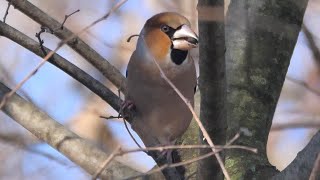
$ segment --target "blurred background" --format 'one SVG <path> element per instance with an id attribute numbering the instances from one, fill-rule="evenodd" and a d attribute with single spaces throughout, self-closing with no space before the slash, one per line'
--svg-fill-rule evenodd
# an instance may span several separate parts
<path id="1" fill-rule="evenodd" d="M 66 126 L 76 133 L 109 151 L 118 143 L 127 148 L 136 146 L 125 129 L 122 121 L 100 119 L 99 115 L 108 116 L 118 114 L 110 106 L 82 85 L 54 66 L 47 62 L 19 91 L 20 94 L 35 104 L 53 118 Z M 304 19 L 305 28 L 300 33 L 292 58 L 288 73 L 275 114 L 273 123 L 300 122 L 317 119 L 320 121 L 318 110 L 320 106 L 320 96 L 305 87 L 315 90 L 320 89 L 320 60 L 314 56 L 314 50 L 310 45 L 311 39 L 320 47 L 320 38 L 317 33 L 320 29 L 320 0 L 310 0 Z M 108 19 L 99 23 L 80 36 L 82 39 L 124 74 L 128 60 L 135 47 L 136 37 L 128 43 L 127 38 L 131 35 L 139 33 L 145 21 L 154 14 L 165 11 L 173 11 L 181 13 L 191 21 L 193 27 L 197 32 L 197 2 L 193 0 L 160 1 L 150 0 L 130 0 Z M 0 179 L 90 179 L 89 175 L 49 146 L 41 142 L 2 112 L 0 112 L 0 160 L 4 165 L 0 166 Z M 110 0 L 100 0 L 93 2 L 84 0 L 52 1 L 29 0 L 36 6 L 58 21 L 63 22 L 64 16 L 80 8 L 80 12 L 72 15 L 64 25 L 75 33 L 106 13 L 116 1 Z M 40 58 L 17 44 L 3 37 L 0 37 L 0 81 L 4 83 L 11 88 L 20 81 L 40 62 Z M 269 136 L 268 149 L 269 160 L 280 170 L 284 169 L 295 157 L 297 153 L 305 146 L 317 130 L 300 128 L 280 131 L 272 131 Z M 35 34 L 40 31 L 40 25 L 15 9 L 11 7 L 6 22 L 10 25 L 36 40 Z M 58 53 L 112 89 L 117 94 L 117 90 L 100 73 L 70 48 L 63 46 Z M 154 161 L 143 153 L 135 153 L 116 159 L 120 162 L 125 164 L 138 171 L 145 172 L 154 166 Z M 45 46 L 54 49 L 59 41 L 56 37 L 48 33 L 42 33 Z M 7 7 L 7 1 L 0 0 L 0 17 L 2 18 Z M 198 53 L 196 49 L 192 52 L 193 58 L 198 59 Z M 312 34 L 312 39 L 306 35 L 306 30 Z M 305 83 L 304 87 L 292 79 Z"/>

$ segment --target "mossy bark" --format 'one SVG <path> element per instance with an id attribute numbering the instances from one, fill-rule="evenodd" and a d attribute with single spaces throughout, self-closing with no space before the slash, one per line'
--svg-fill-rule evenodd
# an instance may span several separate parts
<path id="1" fill-rule="evenodd" d="M 226 166 L 233 180 L 234 179 L 254 179 L 252 178 L 264 179 L 271 176 L 277 171 L 269 164 L 266 153 L 266 147 L 269 131 L 272 123 L 272 119 L 290 61 L 291 56 L 297 40 L 307 3 L 307 0 L 297 0 L 291 1 L 287 0 L 275 1 L 264 0 L 260 1 L 252 0 L 232 0 L 227 15 L 226 38 L 227 52 L 226 56 L 227 62 L 227 102 L 228 138 L 232 137 L 239 131 L 246 132 L 237 140 L 237 144 L 258 148 L 258 154 L 249 153 L 244 151 L 236 150 L 228 151 L 226 155 Z"/>

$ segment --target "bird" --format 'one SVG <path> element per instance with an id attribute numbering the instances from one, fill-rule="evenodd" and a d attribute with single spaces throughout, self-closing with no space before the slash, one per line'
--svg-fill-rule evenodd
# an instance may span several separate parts
<path id="1" fill-rule="evenodd" d="M 148 19 L 144 25 L 139 35 L 135 50 L 131 56 L 127 67 L 126 76 L 126 80 L 127 90 L 122 108 L 134 109 L 136 113 L 133 121 L 131 124 L 132 128 L 139 136 L 147 147 L 158 146 L 174 145 L 177 138 L 181 136 L 188 128 L 192 119 L 192 114 L 184 102 L 162 76 L 155 62 L 156 61 L 167 77 L 193 106 L 194 102 L 194 92 L 197 82 L 195 64 L 189 53 L 190 50 L 198 47 L 198 35 L 191 29 L 191 25 L 188 19 L 182 15 L 175 12 L 164 12 L 155 15 Z M 169 160 L 171 151 L 166 152 Z"/>

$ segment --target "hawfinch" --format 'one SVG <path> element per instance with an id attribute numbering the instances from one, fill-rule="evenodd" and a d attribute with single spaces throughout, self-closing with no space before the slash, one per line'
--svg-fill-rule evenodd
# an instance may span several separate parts
<path id="1" fill-rule="evenodd" d="M 190 26 L 190 22 L 183 16 L 177 13 L 170 12 L 166 12 L 155 15 L 147 20 L 139 36 L 136 48 L 130 59 L 127 70 L 127 93 L 125 96 L 125 108 L 134 108 L 136 112 L 132 127 L 139 135 L 147 147 L 165 145 L 173 145 L 176 139 L 186 131 L 192 119 L 192 115 L 187 106 L 170 85 L 163 79 L 157 66 L 154 61 L 158 63 L 165 74 L 191 103 L 194 104 L 194 90 L 196 86 L 196 72 L 194 63 L 188 54 L 189 50 L 198 46 L 198 37 L 192 30 Z"/>

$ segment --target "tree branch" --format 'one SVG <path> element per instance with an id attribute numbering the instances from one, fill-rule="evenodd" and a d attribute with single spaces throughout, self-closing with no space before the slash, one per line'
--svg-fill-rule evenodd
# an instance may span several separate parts
<path id="1" fill-rule="evenodd" d="M 286 76 L 286 79 L 304 88 L 315 95 L 320 96 L 320 92 L 317 90 L 308 85 L 306 82 L 293 78 L 289 76 Z"/>
<path id="2" fill-rule="evenodd" d="M 83 41 L 80 38 L 76 37 L 72 40 L 67 42 L 68 45 L 82 56 L 103 74 L 107 78 L 116 86 L 125 92 L 125 79 L 123 75 L 119 71 L 100 55 Z M 61 26 L 62 24 L 52 18 L 35 6 L 28 1 L 22 0 L 12 0 L 12 4 L 23 13 L 25 14 L 35 21 L 42 25 L 51 29 L 59 29 L 59 30 L 55 31 L 54 35 L 61 39 L 66 39 L 74 34 L 67 28 L 60 29 Z"/>
<path id="3" fill-rule="evenodd" d="M 272 180 L 295 179 L 309 179 L 309 177 L 312 171 L 314 165 L 317 158 L 317 155 L 320 151 L 320 131 L 318 131 L 313 137 L 307 146 L 301 151 L 297 154 L 297 156 L 289 166 L 272 178 Z M 320 177 L 319 173 L 316 179 Z"/>
<path id="4" fill-rule="evenodd" d="M 302 29 L 304 33 L 305 34 L 308 41 L 309 46 L 312 52 L 316 62 L 317 62 L 318 66 L 320 66 L 320 51 L 316 44 L 316 43 L 312 34 L 308 28 L 305 24 L 303 24 Z"/>
<path id="5" fill-rule="evenodd" d="M 8 99 L 28 81 L 49 59 L 50 58 L 65 44 L 70 42 L 72 40 L 74 41 L 80 34 L 86 31 L 98 23 L 106 19 L 115 11 L 121 7 L 127 0 L 122 0 L 116 4 L 105 14 L 101 17 L 91 23 L 80 30 L 76 33 L 72 34 L 68 37 L 60 41 L 57 46 L 54 50 L 49 52 L 35 68 L 21 81 L 7 94 L 3 97 L 0 103 L 0 109 L 3 107 L 6 102 L 7 98 Z"/>
<path id="6" fill-rule="evenodd" d="M 19 134 L 15 134 L 11 133 L 12 134 L 0 134 L 0 141 L 13 146 L 18 147 L 27 152 L 42 156 L 48 159 L 56 162 L 59 164 L 66 166 L 70 165 L 71 164 L 63 160 L 53 156 L 52 155 L 45 152 L 40 151 L 32 148 L 28 145 L 24 136 Z"/>
<path id="7" fill-rule="evenodd" d="M 85 170 L 92 175 L 96 172 L 104 160 L 108 158 L 108 155 L 103 152 L 92 144 L 81 138 L 72 132 L 68 130 L 62 125 L 58 123 L 43 112 L 39 110 L 32 104 L 28 102 L 15 93 L 13 96 L 9 98 L 7 102 L 3 108 L 4 113 L 5 113 L 41 140 L 44 141 L 67 157 L 72 161 L 81 167 Z M 113 161 L 111 166 L 113 166 L 118 169 L 112 169 L 105 171 L 101 173 L 100 177 L 107 179 L 121 178 L 119 172 L 121 168 L 126 173 L 122 176 L 135 175 L 139 173 L 127 167 L 121 166 L 117 163 Z M 2 99 L 4 95 L 11 90 L 1 83 L 0 84 L 0 99 Z M 119 177 L 115 177 L 116 174 Z"/>
<path id="8" fill-rule="evenodd" d="M 114 93 L 97 80 L 92 77 L 82 70 L 59 55 L 55 54 L 49 61 L 51 63 L 68 74 L 75 79 L 84 85 L 89 89 L 111 105 L 114 109 L 118 111 L 120 110 L 119 101 L 122 101 Z M 37 55 L 43 58 L 43 52 L 39 45 L 39 43 L 17 30 L 10 26 L 0 21 L 0 35 L 4 36 L 22 46 L 31 51 Z M 44 46 L 43 47 L 46 52 L 52 51 Z"/>
<path id="9" fill-rule="evenodd" d="M 8 4 L 6 9 L 5 14 L 3 18 L 3 21 L 5 24 L 6 20 L 6 19 L 9 13 L 9 9 L 11 5 L 11 0 L 8 0 Z"/>
<path id="10" fill-rule="evenodd" d="M 60 29 L 63 29 L 64 27 L 64 25 L 67 19 L 74 14 L 78 12 L 80 12 L 79 8 L 78 10 L 75 11 L 67 15 L 65 15 L 65 17 L 62 23 L 61 24 Z"/>

